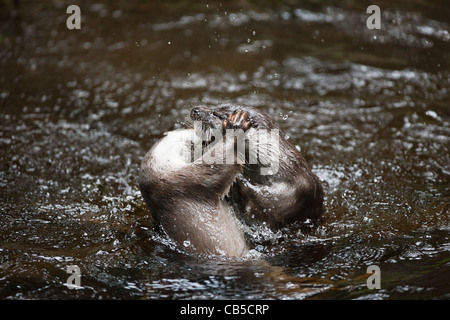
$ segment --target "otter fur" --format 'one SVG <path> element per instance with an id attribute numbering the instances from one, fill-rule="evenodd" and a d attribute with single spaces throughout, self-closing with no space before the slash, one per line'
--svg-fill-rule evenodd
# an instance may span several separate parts
<path id="1" fill-rule="evenodd" d="M 242 257 L 249 251 L 241 225 L 242 221 L 264 223 L 273 228 L 280 228 L 297 221 L 308 219 L 316 220 L 321 216 L 323 203 L 323 190 L 319 179 L 311 170 L 304 158 L 271 118 L 255 108 L 227 104 L 212 107 L 199 106 L 192 109 L 190 115 L 191 119 L 202 124 L 200 132 L 197 128 L 182 129 L 168 132 L 151 149 L 145 156 L 141 166 L 139 181 L 140 190 L 153 216 L 167 235 L 186 250 L 201 254 L 231 257 Z M 193 152 L 193 144 L 201 139 L 201 156 Z M 228 142 L 230 130 L 234 135 L 230 141 L 245 141 L 244 148 Z M 259 133 L 277 132 L 276 140 L 267 139 Z M 234 154 L 232 163 L 225 155 Z M 205 161 L 205 159 L 221 160 L 213 163 Z M 219 135 L 211 135 L 214 129 Z"/>

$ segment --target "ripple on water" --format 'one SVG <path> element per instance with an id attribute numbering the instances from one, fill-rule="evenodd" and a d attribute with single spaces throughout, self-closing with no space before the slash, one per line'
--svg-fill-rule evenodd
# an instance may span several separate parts
<path id="1" fill-rule="evenodd" d="M 449 24 L 436 18 L 446 11 L 434 12 L 432 4 L 424 11 L 383 8 L 383 29 L 374 31 L 363 27 L 368 15 L 358 7 L 292 7 L 250 10 L 225 4 L 180 9 L 169 4 L 166 11 L 149 2 L 132 11 L 95 3 L 82 13 L 95 28 L 85 28 L 74 34 L 53 28 L 61 13 L 45 4 L 47 19 L 42 19 L 36 4 L 26 2 L 31 9 L 19 20 L 2 19 L 0 91 L 0 200 L 0 297 L 13 299 L 70 298 L 211 298 L 300 299 L 318 297 L 374 299 L 440 297 L 447 293 L 449 204 L 449 64 Z M 324 219 L 315 230 L 306 222 L 309 233 L 298 227 L 277 232 L 262 226 L 248 226 L 246 231 L 252 251 L 251 259 L 236 262 L 191 257 L 153 230 L 151 216 L 141 198 L 136 179 L 143 155 L 165 131 L 183 126 L 191 105 L 230 102 L 259 107 L 278 121 L 289 138 L 300 149 L 326 187 Z M 381 265 L 384 292 L 366 294 L 362 277 L 368 264 Z M 63 285 L 69 263 L 81 266 L 83 289 L 69 292 Z"/>

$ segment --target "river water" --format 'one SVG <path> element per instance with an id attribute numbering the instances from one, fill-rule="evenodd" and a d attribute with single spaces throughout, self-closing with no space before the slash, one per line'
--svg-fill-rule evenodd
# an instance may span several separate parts
<path id="1" fill-rule="evenodd" d="M 120 2 L 78 1 L 81 12 L 81 30 L 66 28 L 66 2 L 21 1 L 18 13 L 12 15 L 7 0 L 0 5 L 0 299 L 450 299 L 450 8 L 444 2 L 406 1 L 377 1 L 381 9 L 381 30 L 366 28 L 368 3 L 357 1 L 271 2 L 241 1 L 169 2 L 132 1 Z M 301 151 L 325 185 L 325 214 L 318 228 L 307 231 L 250 230 L 247 236 L 256 258 L 244 261 L 207 259 L 187 254 L 154 231 L 150 214 L 136 185 L 140 163 L 145 153 L 164 132 L 183 127 L 191 107 L 200 104 L 234 103 L 256 106 L 274 118 Z M 81 275 L 80 289 L 70 290 L 66 284 L 68 266 L 78 265 Z M 380 267 L 380 289 L 369 289 L 367 269 L 371 264 Z"/>

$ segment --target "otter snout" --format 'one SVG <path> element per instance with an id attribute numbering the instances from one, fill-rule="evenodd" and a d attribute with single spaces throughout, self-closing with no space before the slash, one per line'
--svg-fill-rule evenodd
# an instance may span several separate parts
<path id="1" fill-rule="evenodd" d="M 206 122 L 213 117 L 214 117 L 213 113 L 209 110 L 199 107 L 195 107 L 191 110 L 190 115 L 191 119 L 194 120 L 202 121 Z"/>
<path id="2" fill-rule="evenodd" d="M 208 127 L 217 128 L 221 128 L 223 117 L 218 114 L 209 108 L 198 106 L 200 107 L 195 107 L 191 109 L 190 116 L 192 120 L 196 121 L 200 121 Z"/>

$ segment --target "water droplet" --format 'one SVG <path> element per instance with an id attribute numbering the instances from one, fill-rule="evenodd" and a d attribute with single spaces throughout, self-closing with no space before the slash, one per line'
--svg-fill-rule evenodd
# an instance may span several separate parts
<path id="1" fill-rule="evenodd" d="M 189 247 L 191 244 L 189 240 L 187 240 L 183 241 L 184 248 L 185 247 Z"/>

